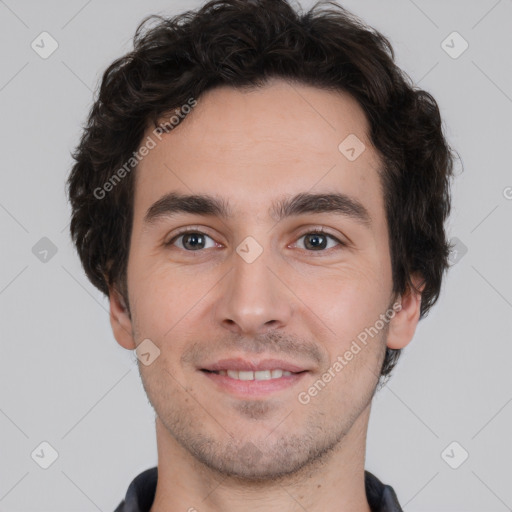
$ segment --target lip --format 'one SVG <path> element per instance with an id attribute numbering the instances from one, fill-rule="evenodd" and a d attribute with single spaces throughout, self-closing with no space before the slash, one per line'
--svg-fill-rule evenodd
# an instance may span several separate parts
<path id="1" fill-rule="evenodd" d="M 229 358 L 218 360 L 217 362 L 205 365 L 201 370 L 207 370 L 211 372 L 223 370 L 246 371 L 259 371 L 276 369 L 280 369 L 294 373 L 296 373 L 308 371 L 308 369 L 293 363 L 279 359 L 266 359 L 259 361 L 249 360 L 242 358 Z"/>

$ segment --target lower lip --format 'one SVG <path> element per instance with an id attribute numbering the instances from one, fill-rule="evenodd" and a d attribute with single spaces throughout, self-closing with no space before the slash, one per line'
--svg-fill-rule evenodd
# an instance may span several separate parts
<path id="1" fill-rule="evenodd" d="M 286 389 L 291 387 L 304 377 L 307 372 L 295 373 L 291 375 L 273 379 L 265 380 L 250 380 L 246 381 L 242 380 L 234 379 L 228 376 L 220 375 L 212 372 L 200 371 L 207 377 L 213 381 L 221 390 L 226 391 L 239 396 L 250 396 L 254 397 L 266 395 Z"/>

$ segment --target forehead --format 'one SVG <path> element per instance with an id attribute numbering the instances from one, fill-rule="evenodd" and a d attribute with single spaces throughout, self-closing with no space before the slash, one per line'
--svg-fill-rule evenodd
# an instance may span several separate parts
<path id="1" fill-rule="evenodd" d="M 208 91 L 197 99 L 197 104 L 181 123 L 158 140 L 152 132 L 155 127 L 148 128 L 143 138 L 152 137 L 157 143 L 138 165 L 136 174 L 135 217 L 143 217 L 151 204 L 166 193 L 173 191 L 189 194 L 209 194 L 229 199 L 230 211 L 240 216 L 260 216 L 269 211 L 268 206 L 273 198 L 307 192 L 337 192 L 361 198 L 368 203 L 368 210 L 382 208 L 382 197 L 378 172 L 380 161 L 368 137 L 368 124 L 364 113 L 357 101 L 347 94 L 274 79 L 265 86 L 250 90 L 222 86 Z"/>

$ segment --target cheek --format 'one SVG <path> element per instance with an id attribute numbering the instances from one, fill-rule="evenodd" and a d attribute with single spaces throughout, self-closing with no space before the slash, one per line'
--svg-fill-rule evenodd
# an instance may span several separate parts
<path id="1" fill-rule="evenodd" d="M 318 273 L 315 278 L 302 278 L 298 275 L 294 280 L 294 289 L 299 297 L 304 297 L 304 303 L 311 308 L 308 313 L 307 307 L 304 312 L 309 317 L 314 312 L 322 322 L 331 328 L 331 335 L 340 340 L 346 340 L 352 336 L 357 335 L 358 331 L 371 324 L 384 312 L 387 305 L 387 297 L 390 291 L 387 284 L 387 276 L 382 272 L 377 271 L 369 266 L 348 265 L 328 273 Z"/>
<path id="2" fill-rule="evenodd" d="M 130 294 L 134 299 L 133 308 L 137 318 L 137 326 L 140 331 L 138 335 L 156 340 L 161 340 L 168 336 L 178 327 L 180 322 L 198 299 L 193 297 L 198 294 L 197 289 L 185 280 L 173 277 L 168 271 L 164 272 L 155 268 L 148 267 L 138 270 L 134 264 L 132 268 L 134 277 L 130 280 Z"/>

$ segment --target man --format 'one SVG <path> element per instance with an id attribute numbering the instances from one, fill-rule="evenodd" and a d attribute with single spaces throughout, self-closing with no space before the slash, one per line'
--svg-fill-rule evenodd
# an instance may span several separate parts
<path id="1" fill-rule="evenodd" d="M 305 13 L 296 11 L 284 0 L 218 0 L 175 18 L 158 18 L 155 27 L 144 31 L 145 19 L 136 32 L 133 52 L 115 61 L 105 72 L 98 97 L 74 157 L 76 161 L 68 181 L 72 213 L 71 233 L 90 281 L 109 297 L 112 329 L 117 342 L 126 349 L 136 349 L 143 386 L 156 413 L 158 465 L 135 477 L 116 512 L 271 510 L 288 511 L 401 511 L 395 491 L 364 468 L 366 436 L 372 397 L 391 372 L 402 350 L 412 339 L 417 323 L 437 300 L 450 249 L 443 226 L 450 209 L 449 185 L 454 157 L 442 133 L 438 105 L 429 94 L 416 88 L 394 63 L 390 42 L 335 4 L 320 5 Z"/>

